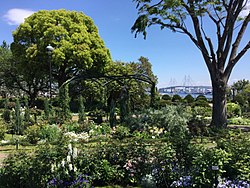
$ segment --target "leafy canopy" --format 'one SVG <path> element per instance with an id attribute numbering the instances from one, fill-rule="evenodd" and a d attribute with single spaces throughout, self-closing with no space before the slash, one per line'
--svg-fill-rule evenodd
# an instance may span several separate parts
<path id="1" fill-rule="evenodd" d="M 58 79 L 63 79 L 64 81 L 74 74 L 80 71 L 86 72 L 90 71 L 94 72 L 102 72 L 107 64 L 108 65 L 111 60 L 109 51 L 105 46 L 103 41 L 98 34 L 98 30 L 91 18 L 85 15 L 81 12 L 72 11 L 68 11 L 61 9 L 63 10 L 42 10 L 35 13 L 26 19 L 24 23 L 19 26 L 13 33 L 14 41 L 11 46 L 15 56 L 19 57 L 20 67 L 39 67 L 40 71 L 42 69 L 48 70 L 48 54 L 46 54 L 46 48 L 49 44 L 54 47 L 51 60 L 52 64 L 52 75 Z"/>

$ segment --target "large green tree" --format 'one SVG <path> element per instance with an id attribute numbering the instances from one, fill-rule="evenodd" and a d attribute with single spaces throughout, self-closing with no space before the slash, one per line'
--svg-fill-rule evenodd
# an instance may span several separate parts
<path id="1" fill-rule="evenodd" d="M 242 92 L 246 86 L 250 84 L 250 81 L 248 80 L 242 79 L 244 80 L 238 80 L 238 81 L 233 83 L 231 87 L 233 89 L 238 93 Z"/>
<path id="2" fill-rule="evenodd" d="M 107 92 L 111 103 L 111 97 L 116 101 L 120 101 L 120 106 L 122 106 L 121 111 L 128 111 L 129 109 L 134 110 L 138 110 L 152 106 L 152 99 L 150 95 L 152 86 L 154 87 L 157 81 L 157 79 L 152 70 L 152 66 L 148 58 L 144 57 L 140 57 L 137 62 L 124 63 L 119 61 L 114 62 L 112 69 L 108 74 L 110 76 L 114 78 L 113 82 L 107 84 Z M 119 78 L 117 81 L 116 77 Z M 127 103 L 125 106 L 124 102 Z"/>
<path id="3" fill-rule="evenodd" d="M 9 92 L 8 88 L 6 86 L 9 84 L 6 82 L 9 82 L 7 74 L 10 69 L 12 60 L 12 54 L 10 48 L 10 47 L 4 40 L 2 44 L 0 47 L 0 85 L 1 91 L 0 91 L 2 96 L 6 96 Z"/>
<path id="4" fill-rule="evenodd" d="M 103 41 L 98 34 L 98 30 L 92 19 L 81 12 L 61 10 L 41 10 L 26 18 L 24 23 L 19 26 L 13 33 L 14 41 L 11 46 L 14 56 L 18 57 L 17 66 L 21 69 L 23 69 L 22 74 L 37 77 L 47 77 L 47 82 L 49 82 L 49 73 L 50 69 L 48 55 L 45 48 L 50 44 L 54 49 L 51 55 L 51 61 L 52 81 L 56 81 L 59 87 L 67 80 L 80 72 L 83 74 L 98 74 L 105 71 L 105 67 L 110 63 L 111 57 L 109 51 L 105 46 Z M 32 75 L 36 69 L 39 71 Z"/>
<path id="5" fill-rule="evenodd" d="M 211 81 L 213 89 L 213 109 L 211 125 L 220 128 L 227 126 L 226 105 L 226 90 L 228 81 L 232 71 L 235 66 L 246 52 L 249 50 L 250 46 L 249 36 L 243 39 L 244 34 L 246 33 L 248 24 L 250 20 L 250 12 L 246 9 L 250 2 L 249 0 L 134 0 L 137 4 L 137 6 L 139 15 L 132 28 L 132 31 L 136 33 L 143 33 L 145 37 L 147 27 L 154 25 L 159 25 L 163 29 L 167 28 L 173 31 L 187 35 L 200 51 L 210 74 Z"/>

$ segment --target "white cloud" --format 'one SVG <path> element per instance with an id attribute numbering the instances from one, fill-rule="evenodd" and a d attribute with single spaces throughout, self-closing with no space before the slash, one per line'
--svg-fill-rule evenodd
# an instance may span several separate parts
<path id="1" fill-rule="evenodd" d="M 24 19 L 28 17 L 29 16 L 34 13 L 34 11 L 26 9 L 21 9 L 16 8 L 8 10 L 8 12 L 3 16 L 5 20 L 6 20 L 9 25 L 18 25 L 24 22 Z"/>

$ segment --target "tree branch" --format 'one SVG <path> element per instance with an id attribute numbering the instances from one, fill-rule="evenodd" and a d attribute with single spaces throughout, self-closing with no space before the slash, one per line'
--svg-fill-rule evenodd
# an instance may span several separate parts
<path id="1" fill-rule="evenodd" d="M 231 9 L 229 9 L 226 22 L 226 26 L 223 34 L 222 41 L 224 41 L 224 48 L 222 54 L 223 54 L 219 61 L 220 68 L 223 69 L 224 69 L 225 64 L 230 50 L 231 48 L 232 41 L 234 30 L 234 26 L 241 11 L 242 11 L 243 1 L 230 1 Z"/>
<path id="2" fill-rule="evenodd" d="M 216 62 L 216 56 L 215 58 L 214 48 L 211 40 L 206 34 L 204 30 L 203 25 L 202 16 L 201 19 L 201 29 L 206 40 L 207 40 L 210 51 L 210 52 L 212 59 L 213 62 Z"/>
<path id="3" fill-rule="evenodd" d="M 201 51 L 204 58 L 204 59 L 210 73 L 212 70 L 212 66 L 214 66 L 214 64 L 212 64 L 210 60 L 212 58 L 210 57 L 203 40 L 200 27 L 199 25 L 199 21 L 196 14 L 195 15 L 194 9 L 194 5 L 192 0 L 188 0 L 188 2 L 190 5 L 190 7 L 183 1 L 182 0 L 184 8 L 186 9 L 190 16 L 192 20 L 195 32 L 196 35 L 199 48 Z"/>
<path id="4" fill-rule="evenodd" d="M 233 68 L 240 59 L 241 58 L 242 58 L 245 53 L 250 49 L 250 40 L 247 44 L 236 57 L 232 60 L 230 62 L 226 68 L 225 71 L 225 73 L 224 73 L 227 78 L 228 79 L 230 75 Z"/>
<path id="5" fill-rule="evenodd" d="M 230 56 L 229 61 L 230 62 L 234 59 L 238 50 L 239 45 L 241 41 L 246 30 L 247 26 L 250 21 L 250 12 L 243 22 L 242 27 L 241 25 L 240 31 L 239 31 L 234 43 L 233 43 L 231 52 Z"/>

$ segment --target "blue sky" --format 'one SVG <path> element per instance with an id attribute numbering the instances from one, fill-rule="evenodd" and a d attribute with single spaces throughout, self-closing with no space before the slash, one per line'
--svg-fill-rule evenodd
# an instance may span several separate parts
<path id="1" fill-rule="evenodd" d="M 12 43 L 12 31 L 15 30 L 19 23 L 23 21 L 23 17 L 30 15 L 33 12 L 40 10 L 63 9 L 81 11 L 92 18 L 99 30 L 99 33 L 108 48 L 110 49 L 113 60 L 119 60 L 126 62 L 136 61 L 141 56 L 147 57 L 152 64 L 154 73 L 158 76 L 158 87 L 165 87 L 172 83 L 179 85 L 183 84 L 185 77 L 191 79 L 193 85 L 210 85 L 210 78 L 204 62 L 198 50 L 186 36 L 166 30 L 161 30 L 157 27 L 151 27 L 148 31 L 147 39 L 144 41 L 142 34 L 135 38 L 130 29 L 137 17 L 136 4 L 129 0 L 45 0 L 41 1 L 37 0 L 9 0 L 0 2 L 0 42 L 6 39 L 7 43 Z M 240 79 L 250 79 L 250 50 L 235 68 L 228 83 L 232 83 Z M 249 28 L 245 35 L 250 35 Z M 246 36 L 245 40 L 250 40 Z"/>

